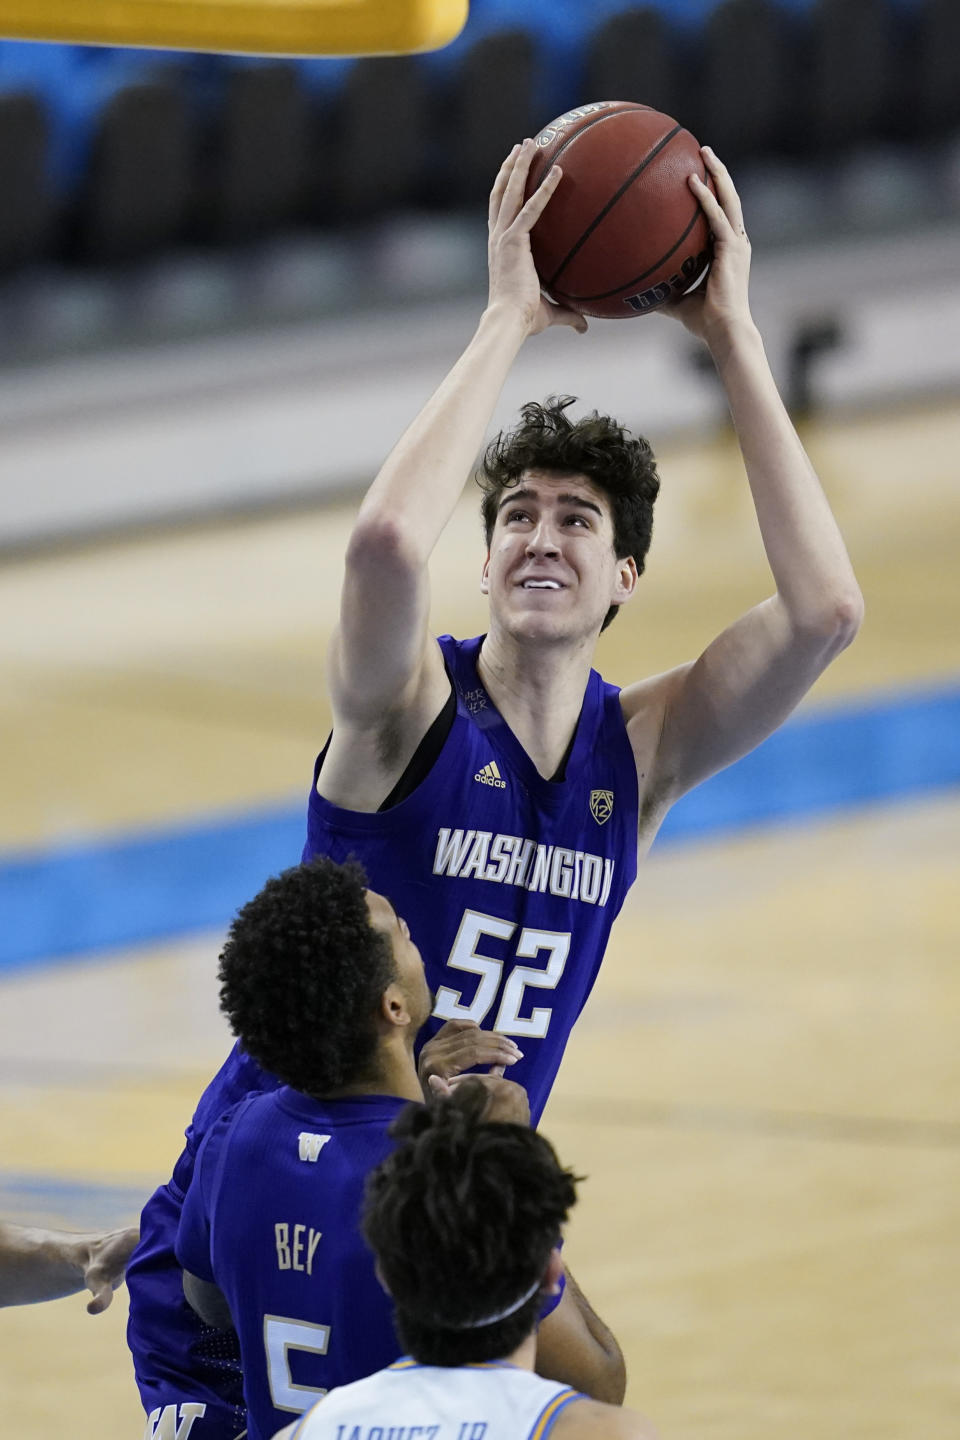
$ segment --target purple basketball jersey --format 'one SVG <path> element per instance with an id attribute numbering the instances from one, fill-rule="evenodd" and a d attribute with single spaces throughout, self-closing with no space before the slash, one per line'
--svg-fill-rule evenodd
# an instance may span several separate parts
<path id="1" fill-rule="evenodd" d="M 430 773 L 406 799 L 382 813 L 344 811 L 311 791 L 305 860 L 319 854 L 362 861 L 372 888 L 386 895 L 408 923 L 423 956 L 436 1007 L 424 1040 L 449 1018 L 467 1018 L 515 1037 L 525 1056 L 509 1072 L 528 1092 L 535 1122 L 543 1111 L 570 1033 L 596 978 L 613 922 L 636 875 L 638 812 L 636 768 L 620 706 L 619 690 L 591 671 L 564 779 L 550 782 L 542 777 L 487 695 L 475 669 L 481 638 L 458 642 L 445 635 L 439 642 L 457 692 L 457 716 Z"/>
<path id="2" fill-rule="evenodd" d="M 392 1304 L 375 1277 L 373 1258 L 361 1235 L 360 1220 L 365 1177 L 394 1148 L 387 1129 L 408 1102 L 382 1094 L 320 1101 L 284 1087 L 273 1093 L 252 1095 L 219 1120 L 209 1132 L 198 1154 L 195 1174 L 183 1206 L 176 1248 L 182 1266 L 220 1289 L 229 1304 L 239 1338 L 249 1440 L 265 1440 L 311 1406 L 325 1391 L 354 1381 L 388 1364 L 401 1353 L 392 1324 Z"/>

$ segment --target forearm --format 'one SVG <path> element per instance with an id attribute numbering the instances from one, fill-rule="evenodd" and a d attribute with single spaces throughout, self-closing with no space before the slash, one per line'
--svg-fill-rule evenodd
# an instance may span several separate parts
<path id="1" fill-rule="evenodd" d="M 615 1405 L 622 1405 L 626 1388 L 626 1372 L 623 1354 L 616 1338 L 594 1310 L 567 1268 L 566 1275 L 566 1292 L 556 1310 L 542 1322 L 538 1336 L 536 1371 L 541 1377 L 563 1382 L 596 1400 Z"/>
<path id="2" fill-rule="evenodd" d="M 72 1294 L 84 1288 L 84 1268 L 89 1249 L 81 1237 L 65 1233 L 3 1224 L 0 1228 L 0 1305 L 8 1306 L 43 1302 Z"/>
<path id="3" fill-rule="evenodd" d="M 360 509 L 355 535 L 384 523 L 403 532 L 425 562 L 454 509 L 478 453 L 504 381 L 529 329 L 522 312 L 513 306 L 502 304 L 487 308 L 466 350 L 391 452 L 366 495 Z"/>
<path id="4" fill-rule="evenodd" d="M 768 365 L 760 334 L 750 320 L 731 326 L 709 344 L 737 432 L 765 549 L 780 598 L 797 627 L 816 629 L 832 623 L 856 628 L 860 606 L 860 594 L 844 542 L 818 479 L 785 408 Z"/>

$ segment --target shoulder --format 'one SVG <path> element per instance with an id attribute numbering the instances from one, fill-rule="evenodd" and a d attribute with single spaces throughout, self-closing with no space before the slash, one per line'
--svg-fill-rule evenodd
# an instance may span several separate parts
<path id="1" fill-rule="evenodd" d="M 252 1093 L 275 1087 L 278 1082 L 264 1071 L 236 1042 L 220 1069 L 203 1091 L 187 1133 L 194 1148 L 213 1123 L 229 1109 Z"/>
<path id="2" fill-rule="evenodd" d="M 657 1431 L 640 1413 L 585 1398 L 567 1404 L 560 1413 L 550 1433 L 558 1440 L 658 1440 Z"/>
<path id="3" fill-rule="evenodd" d="M 262 1093 L 256 1092 L 240 1099 L 227 1108 L 209 1124 L 198 1149 L 195 1171 L 207 1179 L 212 1175 L 215 1166 L 234 1140 L 245 1128 L 247 1124 L 262 1120 L 264 1110 L 273 1110 L 275 1106 L 275 1092 Z"/>

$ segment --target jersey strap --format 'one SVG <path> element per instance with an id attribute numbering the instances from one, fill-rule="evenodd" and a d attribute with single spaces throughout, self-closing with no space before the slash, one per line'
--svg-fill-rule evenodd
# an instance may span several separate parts
<path id="1" fill-rule="evenodd" d="M 587 1398 L 581 1393 L 569 1388 L 561 1391 L 550 1399 L 546 1404 L 529 1432 L 527 1440 L 542 1440 L 551 1433 L 557 1418 L 561 1412 L 573 1402 Z"/>

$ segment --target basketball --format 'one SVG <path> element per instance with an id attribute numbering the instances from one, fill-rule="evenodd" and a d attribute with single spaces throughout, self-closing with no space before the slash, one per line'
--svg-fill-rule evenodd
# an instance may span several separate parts
<path id="1" fill-rule="evenodd" d="M 529 173 L 526 196 L 533 193 L 555 162 L 562 167 L 563 179 L 531 233 L 532 254 L 544 290 L 549 298 L 590 317 L 624 318 L 647 314 L 684 296 L 704 280 L 710 265 L 711 243 L 708 223 L 687 181 L 694 172 L 712 186 L 695 137 L 671 117 L 639 103 L 606 101 L 574 108 L 550 123 L 534 138 L 537 150 Z"/>

